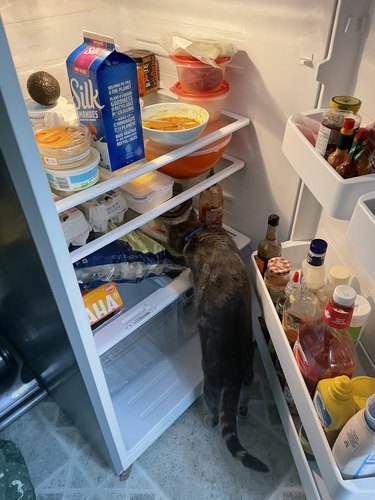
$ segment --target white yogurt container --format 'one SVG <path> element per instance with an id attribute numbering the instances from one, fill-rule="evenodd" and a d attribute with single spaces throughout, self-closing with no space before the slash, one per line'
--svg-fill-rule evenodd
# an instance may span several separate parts
<path id="1" fill-rule="evenodd" d="M 88 160 L 83 164 L 77 167 L 66 169 L 58 169 L 60 170 L 50 169 L 45 166 L 45 169 L 50 186 L 57 191 L 66 191 L 73 192 L 82 190 L 92 186 L 99 180 L 99 166 L 100 154 L 96 149 L 91 148 Z"/>

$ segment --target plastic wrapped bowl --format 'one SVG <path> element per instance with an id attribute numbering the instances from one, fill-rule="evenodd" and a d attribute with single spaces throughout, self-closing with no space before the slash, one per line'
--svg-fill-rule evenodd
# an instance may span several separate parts
<path id="1" fill-rule="evenodd" d="M 219 89 L 224 79 L 227 64 L 231 61 L 231 57 L 222 57 L 215 60 L 217 67 L 204 63 L 192 57 L 186 56 L 170 56 L 172 61 L 176 64 L 177 71 L 182 90 L 186 92 L 196 93 L 199 92 L 211 92 Z"/>
<path id="2" fill-rule="evenodd" d="M 190 93 L 184 91 L 181 86 L 180 82 L 175 83 L 175 85 L 169 89 L 177 96 L 179 102 L 197 105 L 207 110 L 209 114 L 209 122 L 212 122 L 216 120 L 220 117 L 224 102 L 229 93 L 229 84 L 224 80 L 217 91 L 214 92 Z"/>

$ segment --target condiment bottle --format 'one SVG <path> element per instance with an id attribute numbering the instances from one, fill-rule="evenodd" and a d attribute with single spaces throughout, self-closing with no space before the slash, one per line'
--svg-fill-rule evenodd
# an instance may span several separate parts
<path id="1" fill-rule="evenodd" d="M 336 167 L 336 171 L 345 179 L 354 177 L 358 176 L 358 164 L 363 153 L 365 149 L 369 132 L 366 128 L 360 128 L 357 133 L 355 137 L 347 159 L 342 163 Z"/>
<path id="2" fill-rule="evenodd" d="M 301 268 L 302 272 L 302 276 L 306 284 L 307 288 L 310 292 L 315 293 L 325 284 L 325 258 L 327 246 L 327 242 L 322 239 L 313 239 L 310 244 L 307 258 L 303 260 Z"/>
<path id="3" fill-rule="evenodd" d="M 332 267 L 329 272 L 328 278 L 326 282 L 316 293 L 318 299 L 319 305 L 320 310 L 322 311 L 333 294 L 334 289 L 340 284 L 345 285 L 349 284 L 350 276 L 350 271 L 344 266 L 337 266 Z"/>
<path id="4" fill-rule="evenodd" d="M 283 294 L 288 282 L 290 279 L 291 262 L 287 259 L 280 257 L 273 257 L 268 261 L 268 265 L 264 277 L 264 281 L 273 302 L 276 305 L 278 298 Z"/>
<path id="5" fill-rule="evenodd" d="M 351 118 L 345 118 L 344 121 L 343 126 L 340 131 L 337 147 L 335 151 L 329 155 L 327 160 L 330 165 L 335 168 L 342 163 L 348 158 L 348 153 L 353 141 L 353 137 L 355 121 Z"/>
<path id="6" fill-rule="evenodd" d="M 295 271 L 291 280 L 288 282 L 282 295 L 278 300 L 276 304 L 276 309 L 280 319 L 282 321 L 283 312 L 286 301 L 289 296 L 299 290 L 301 286 L 299 282 L 299 272 Z"/>
<path id="7" fill-rule="evenodd" d="M 293 346 L 298 336 L 301 323 L 302 324 L 306 324 L 317 321 L 319 312 L 317 297 L 312 293 L 308 291 L 304 279 L 302 279 L 301 285 L 299 290 L 294 291 L 290 294 L 285 303 L 282 320 L 283 329 L 291 346 Z"/>
<path id="8" fill-rule="evenodd" d="M 349 328 L 353 312 L 356 293 L 354 289 L 347 285 L 339 285 L 335 289 L 332 297 L 327 304 L 322 314 L 320 321 L 300 324 L 298 337 L 294 345 L 293 350 L 296 361 L 303 376 L 309 391 L 313 395 L 318 381 L 325 378 L 330 378 L 341 375 L 351 377 L 357 367 L 357 357 L 354 345 L 349 332 Z"/>
<path id="9" fill-rule="evenodd" d="M 271 214 L 268 218 L 268 223 L 267 230 L 265 238 L 260 241 L 258 245 L 257 254 L 256 259 L 258 267 L 263 277 L 265 273 L 269 259 L 276 257 L 280 257 L 282 249 L 281 243 L 277 239 L 277 230 L 279 223 L 279 216 L 276 214 Z"/>
<path id="10" fill-rule="evenodd" d="M 375 476 L 375 463 L 374 459 L 375 441 L 375 394 L 368 398 L 366 404 L 366 408 L 359 411 L 346 423 L 336 440 L 332 450 L 335 460 L 344 479 L 371 477 Z"/>
<path id="11" fill-rule="evenodd" d="M 224 200 L 222 188 L 219 184 L 214 184 L 214 185 L 206 189 L 200 193 L 199 202 L 199 220 L 202 224 L 211 225 L 222 225 L 223 216 L 224 208 Z M 212 167 L 208 176 L 209 177 L 214 176 L 214 170 Z"/>
<path id="12" fill-rule="evenodd" d="M 334 96 L 329 103 L 329 109 L 323 113 L 315 147 L 323 157 L 327 158 L 336 149 L 341 128 L 343 127 L 344 119 L 347 118 L 351 118 L 355 120 L 354 133 L 358 130 L 361 122 L 361 118 L 357 113 L 361 105 L 361 101 L 355 97 L 347 96 Z"/>
<path id="13" fill-rule="evenodd" d="M 324 379 L 318 382 L 313 401 L 317 413 L 322 425 L 330 447 L 332 447 L 341 430 L 349 419 L 356 413 L 355 403 L 353 397 L 353 391 L 350 378 L 345 375 Z"/>
<path id="14" fill-rule="evenodd" d="M 363 329 L 371 312 L 371 306 L 369 302 L 366 298 L 361 295 L 357 294 L 356 298 L 352 317 L 349 329 L 350 334 L 355 345 L 359 342 Z"/>

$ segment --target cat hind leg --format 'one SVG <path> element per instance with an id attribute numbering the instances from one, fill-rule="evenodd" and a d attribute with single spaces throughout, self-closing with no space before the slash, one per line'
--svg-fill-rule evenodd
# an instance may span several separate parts
<path id="1" fill-rule="evenodd" d="M 207 412 L 204 417 L 204 425 L 208 427 L 214 427 L 218 425 L 219 421 L 219 409 L 221 393 L 221 384 L 216 377 L 206 373 L 205 372 L 204 377 L 203 400 L 204 400 Z"/>

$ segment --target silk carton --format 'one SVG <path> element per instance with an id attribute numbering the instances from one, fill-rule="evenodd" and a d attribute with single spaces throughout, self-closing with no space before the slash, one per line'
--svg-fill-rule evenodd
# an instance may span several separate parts
<path id="1" fill-rule="evenodd" d="M 144 150 L 136 64 L 134 60 L 125 54 L 116 51 L 113 39 L 94 33 L 84 32 L 84 43 L 75 49 L 67 59 L 67 66 L 70 88 L 80 121 L 90 129 L 93 139 L 93 146 L 99 151 L 101 158 L 100 164 L 113 172 L 129 164 L 144 158 Z"/>

